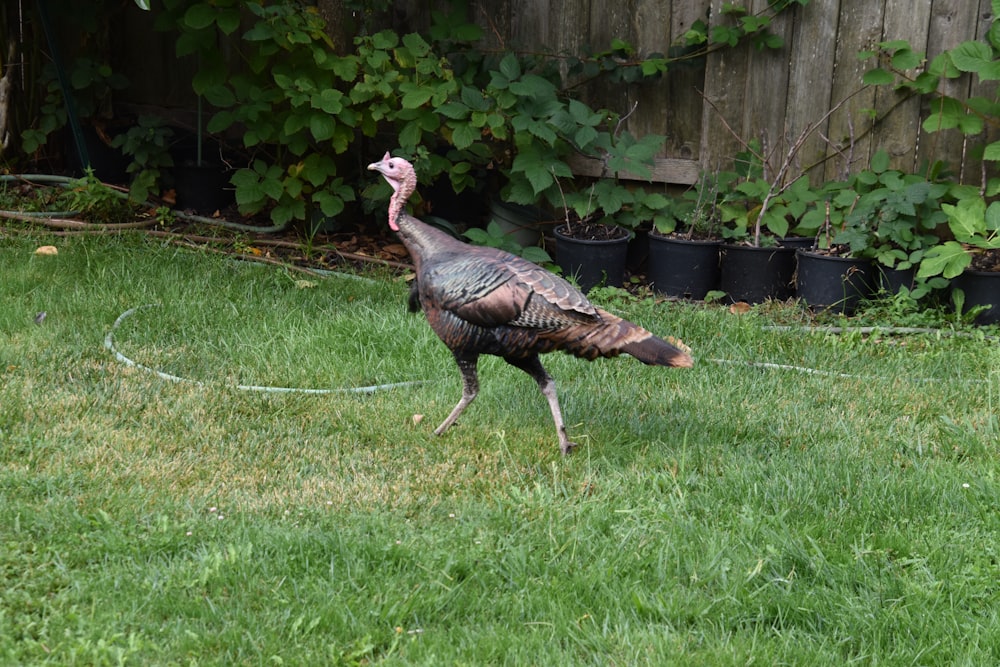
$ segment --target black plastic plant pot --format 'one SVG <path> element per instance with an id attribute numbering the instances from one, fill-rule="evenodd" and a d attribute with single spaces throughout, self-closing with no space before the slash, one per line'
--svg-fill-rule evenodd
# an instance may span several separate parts
<path id="1" fill-rule="evenodd" d="M 737 245 L 723 245 L 721 249 L 719 289 L 727 293 L 727 298 L 733 302 L 760 303 L 768 299 L 785 300 L 793 296 L 795 292 L 794 282 L 796 265 L 794 248 L 776 247 L 757 247 Z"/>
<path id="2" fill-rule="evenodd" d="M 651 233 L 648 238 L 649 248 L 649 263 L 648 280 L 655 291 L 664 295 L 697 300 L 704 299 L 708 292 L 718 288 L 720 271 L 719 267 L 720 241 L 689 240 L 668 238 Z"/>
<path id="3" fill-rule="evenodd" d="M 629 238 L 626 233 L 622 238 L 609 240 L 590 240 L 578 239 L 565 235 L 558 226 L 554 231 L 556 238 L 556 260 L 565 276 L 574 278 L 582 291 L 586 292 L 600 284 L 619 287 L 623 285 Z"/>
<path id="4" fill-rule="evenodd" d="M 988 309 L 978 314 L 974 322 L 978 325 L 1000 324 L 1000 272 L 966 270 L 953 281 L 953 287 L 963 290 L 965 307 L 967 311 L 970 307 L 989 305 Z"/>
<path id="5" fill-rule="evenodd" d="M 183 210 L 191 210 L 201 213 L 211 213 L 229 206 L 234 201 L 233 193 L 229 185 L 229 172 L 217 165 L 205 164 L 200 166 L 192 164 L 190 165 L 180 165 L 174 168 L 174 176 L 176 196 L 176 208 Z"/>
<path id="6" fill-rule="evenodd" d="M 797 295 L 805 301 L 813 309 L 847 313 L 853 313 L 861 301 L 871 298 L 874 294 L 877 281 L 874 268 L 870 260 L 855 258 L 845 258 L 800 250 L 796 250 L 797 264 L 797 277 L 796 281 Z"/>

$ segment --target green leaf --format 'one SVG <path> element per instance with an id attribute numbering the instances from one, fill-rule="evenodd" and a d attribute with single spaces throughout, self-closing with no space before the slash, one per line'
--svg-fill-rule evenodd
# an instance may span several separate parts
<path id="1" fill-rule="evenodd" d="M 399 134 L 399 140 L 400 144 L 403 148 L 410 149 L 414 148 L 422 141 L 423 132 L 418 121 L 411 121 L 404 125 Z"/>
<path id="2" fill-rule="evenodd" d="M 417 33 L 411 33 L 403 36 L 402 41 L 403 45 L 415 56 L 420 57 L 426 56 L 431 50 L 430 45 Z"/>
<path id="3" fill-rule="evenodd" d="M 463 120 L 468 118 L 470 114 L 470 109 L 466 105 L 456 102 L 449 102 L 437 108 L 438 113 L 447 118 L 454 120 Z"/>
<path id="4" fill-rule="evenodd" d="M 429 88 L 420 86 L 414 83 L 408 82 L 400 85 L 400 90 L 404 92 L 401 102 L 403 109 L 416 109 L 427 103 L 431 98 L 433 94 L 433 90 Z"/>
<path id="5" fill-rule="evenodd" d="M 212 25 L 215 20 L 216 14 L 216 10 L 213 5 L 206 3 L 202 3 L 191 6 L 184 14 L 183 21 L 186 26 L 195 29 L 203 29 Z"/>
<path id="6" fill-rule="evenodd" d="M 229 111 L 223 110 L 216 113 L 209 121 L 206 128 L 209 133 L 219 133 L 229 128 L 235 121 L 235 115 Z"/>
<path id="7" fill-rule="evenodd" d="M 882 148 L 873 155 L 871 162 L 871 168 L 875 173 L 880 174 L 888 170 L 890 162 L 890 157 L 887 151 Z"/>
<path id="8" fill-rule="evenodd" d="M 398 45 L 399 41 L 398 35 L 393 30 L 384 30 L 372 36 L 372 46 L 377 50 L 389 50 L 394 48 Z"/>
<path id="9" fill-rule="evenodd" d="M 964 114 L 958 117 L 958 128 L 963 134 L 971 136 L 976 135 L 982 132 L 984 127 L 984 120 L 979 116 L 971 114 Z"/>
<path id="10" fill-rule="evenodd" d="M 942 203 L 941 208 L 948 217 L 949 227 L 957 240 L 964 243 L 973 242 L 985 233 L 986 225 L 986 204 L 981 195 L 960 200 L 957 205 Z"/>
<path id="11" fill-rule="evenodd" d="M 959 276 L 971 262 L 971 257 L 962 245 L 955 241 L 948 241 L 931 248 L 925 253 L 917 273 L 917 278 L 926 278 L 941 275 L 948 280 Z"/>
<path id="12" fill-rule="evenodd" d="M 733 27 L 722 25 L 717 25 L 712 27 L 711 31 L 712 43 L 728 44 L 730 46 L 736 46 L 742 33 L 739 29 Z"/>
<path id="13" fill-rule="evenodd" d="M 318 141 L 324 141 L 331 138 L 335 134 L 337 123 L 335 117 L 325 114 L 319 114 L 313 113 L 309 118 L 309 126 L 312 136 Z"/>
<path id="14" fill-rule="evenodd" d="M 922 125 L 923 129 L 928 132 L 934 132 L 946 129 L 952 129 L 958 127 L 961 116 L 965 115 L 964 109 L 959 101 L 949 97 L 942 97 L 931 105 L 935 110 L 925 120 Z"/>
<path id="15" fill-rule="evenodd" d="M 228 87 L 224 85 L 214 85 L 206 88 L 203 93 L 206 100 L 211 104 L 216 107 L 224 108 L 233 106 L 236 102 L 236 98 L 232 90 Z"/>
<path id="16" fill-rule="evenodd" d="M 990 203 L 987 209 L 985 217 L 985 230 L 988 232 L 995 232 L 1000 231 L 1000 202 L 994 201 Z"/>
<path id="17" fill-rule="evenodd" d="M 484 112 L 489 110 L 491 105 L 489 99 L 477 88 L 470 86 L 463 86 L 460 92 L 461 101 L 470 109 Z"/>
<path id="18" fill-rule="evenodd" d="M 312 99 L 313 106 L 327 114 L 336 115 L 341 113 L 344 107 L 343 104 L 344 95 L 339 90 L 333 89 L 324 89 L 318 95 L 314 95 Z"/>
<path id="19" fill-rule="evenodd" d="M 452 135 L 452 142 L 456 148 L 463 150 L 469 147 L 481 138 L 481 134 L 479 130 L 467 124 L 461 124 L 454 128 Z"/>
<path id="20" fill-rule="evenodd" d="M 520 173 L 531 185 L 534 194 L 537 195 L 553 185 L 554 179 L 547 166 L 547 161 L 543 159 L 532 145 L 528 144 L 520 150 L 513 160 L 511 168 L 512 174 Z"/>
<path id="21" fill-rule="evenodd" d="M 501 61 L 499 65 L 499 72 L 510 81 L 520 78 L 521 74 L 520 64 L 517 58 L 514 54 L 507 54 Z"/>
<path id="22" fill-rule="evenodd" d="M 554 84 L 550 81 L 537 75 L 529 74 L 519 80 L 511 83 L 509 89 L 515 94 L 523 97 L 534 98 L 536 101 L 547 100 L 555 97 L 557 90 Z"/>
<path id="23" fill-rule="evenodd" d="M 345 202 L 340 196 L 324 191 L 319 191 L 314 194 L 312 198 L 314 203 L 318 204 L 324 215 L 330 217 L 335 217 L 341 213 L 345 207 Z"/>
<path id="24" fill-rule="evenodd" d="M 950 50 L 951 59 L 956 68 L 964 72 L 978 72 L 990 63 L 992 59 L 992 51 L 989 45 L 978 41 L 967 41 Z"/>
<path id="25" fill-rule="evenodd" d="M 921 54 L 915 53 L 909 48 L 900 48 L 892 55 L 892 64 L 896 69 L 903 70 L 911 69 L 917 67 L 921 64 L 922 60 Z"/>
<path id="26" fill-rule="evenodd" d="M 545 264 L 550 263 L 553 261 L 551 256 L 542 248 L 537 246 L 529 246 L 522 249 L 520 253 L 521 257 L 531 262 L 538 264 Z"/>
<path id="27" fill-rule="evenodd" d="M 236 8 L 231 8 L 220 11 L 216 20 L 219 29 L 226 35 L 231 35 L 239 28 L 241 21 L 240 11 Z"/>
<path id="28" fill-rule="evenodd" d="M 764 225 L 771 233 L 780 238 L 787 236 L 789 228 L 789 224 L 786 216 L 782 213 L 775 211 L 768 211 L 764 217 Z"/>
<path id="29" fill-rule="evenodd" d="M 895 79 L 892 74 L 881 68 L 874 68 L 866 71 L 863 75 L 862 80 L 865 85 L 887 85 L 893 83 Z"/>

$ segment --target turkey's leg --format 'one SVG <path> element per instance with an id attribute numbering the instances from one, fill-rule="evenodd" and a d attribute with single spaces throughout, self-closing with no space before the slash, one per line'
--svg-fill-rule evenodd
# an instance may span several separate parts
<path id="1" fill-rule="evenodd" d="M 569 454 L 577 444 L 569 440 L 560 409 L 554 379 L 547 373 L 542 365 L 538 355 L 526 358 L 505 358 L 505 361 L 529 374 L 537 383 L 541 392 L 548 402 L 555 425 L 562 455 Z"/>
<path id="2" fill-rule="evenodd" d="M 456 356 L 456 361 L 461 372 L 463 383 L 463 391 L 461 399 L 448 416 L 434 431 L 434 435 L 440 435 L 451 426 L 469 404 L 476 398 L 479 388 L 477 373 L 478 355 L 470 358 L 460 358 Z"/>

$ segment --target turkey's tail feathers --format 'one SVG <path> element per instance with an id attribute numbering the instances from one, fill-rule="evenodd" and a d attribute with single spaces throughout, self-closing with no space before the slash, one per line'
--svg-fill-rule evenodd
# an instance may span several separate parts
<path id="1" fill-rule="evenodd" d="M 657 337 L 645 329 L 599 308 L 596 311 L 600 318 L 600 324 L 583 325 L 584 334 L 573 337 L 572 343 L 565 346 L 567 350 L 580 357 L 591 359 L 601 356 L 608 357 L 626 353 L 647 364 L 652 365 L 680 367 L 693 367 L 693 362 L 689 348 L 677 339 L 665 340 Z"/>
<path id="2" fill-rule="evenodd" d="M 663 366 L 684 367 L 693 367 L 693 359 L 682 342 L 676 340 L 672 343 L 657 337 L 650 333 L 646 332 L 646 337 L 625 343 L 620 347 L 621 351 L 627 353 L 646 364 Z"/>

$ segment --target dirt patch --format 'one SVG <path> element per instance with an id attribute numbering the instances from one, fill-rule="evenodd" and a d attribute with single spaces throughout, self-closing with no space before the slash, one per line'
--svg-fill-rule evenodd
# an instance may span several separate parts
<path id="1" fill-rule="evenodd" d="M 563 224 L 556 228 L 558 232 L 573 239 L 593 241 L 606 241 L 622 239 L 628 236 L 628 231 L 620 227 L 612 226 L 599 223 L 583 222 L 576 222 L 569 225 Z"/>
<path id="2" fill-rule="evenodd" d="M 973 253 L 972 261 L 970 265 L 970 269 L 978 271 L 995 272 L 1000 272 L 1000 249 L 990 249 Z"/>

